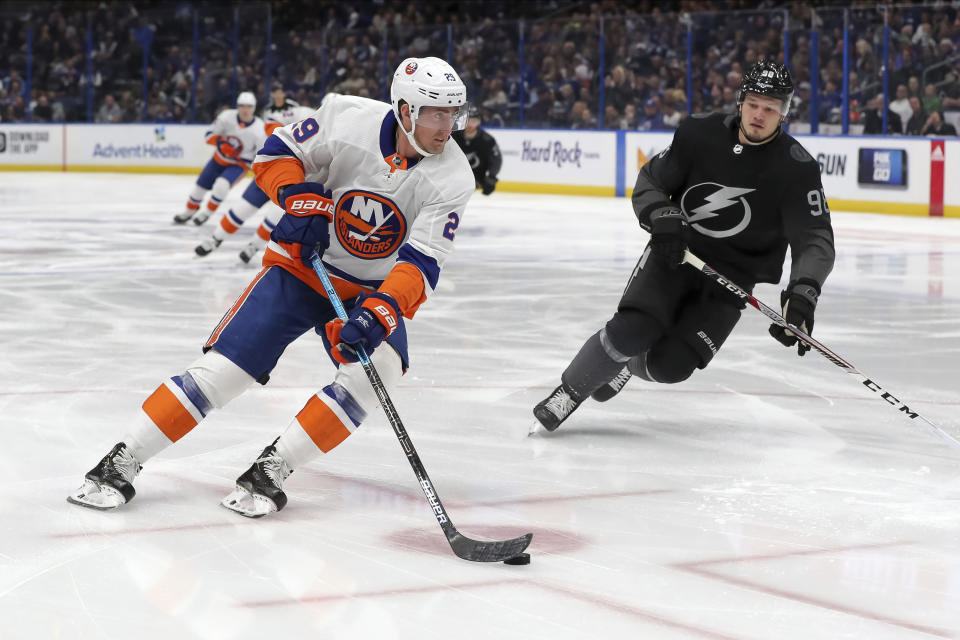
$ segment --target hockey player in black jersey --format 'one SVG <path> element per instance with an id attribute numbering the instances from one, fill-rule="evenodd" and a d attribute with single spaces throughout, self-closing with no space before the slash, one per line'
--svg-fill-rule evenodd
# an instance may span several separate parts
<path id="1" fill-rule="evenodd" d="M 640 224 L 650 232 L 650 240 L 629 280 L 615 314 L 602 329 L 588 339 L 561 376 L 561 384 L 533 409 L 538 422 L 549 431 L 555 430 L 588 396 L 602 402 L 617 394 L 633 375 L 653 382 L 678 383 L 709 364 L 739 320 L 743 302 L 682 262 L 686 248 L 750 292 L 757 282 L 779 283 L 788 245 L 792 256 L 789 283 L 780 297 L 786 321 L 810 334 L 820 291 L 833 266 L 835 253 L 831 222 L 817 161 L 780 127 L 792 101 L 793 83 L 787 68 L 770 61 L 760 61 L 747 71 L 740 86 L 737 113 L 694 116 L 681 122 L 670 146 L 641 168 L 631 199 Z M 810 348 L 778 325 L 771 325 L 770 334 L 786 346 L 796 345 L 800 356 Z"/>
<path id="2" fill-rule="evenodd" d="M 453 132 L 452 137 L 462 149 L 469 161 L 474 174 L 477 187 L 481 189 L 484 195 L 490 195 L 494 190 L 498 181 L 497 177 L 502 165 L 502 158 L 499 147 L 495 139 L 488 133 L 480 128 L 481 121 L 477 107 L 470 107 L 467 124 L 464 130 Z"/>

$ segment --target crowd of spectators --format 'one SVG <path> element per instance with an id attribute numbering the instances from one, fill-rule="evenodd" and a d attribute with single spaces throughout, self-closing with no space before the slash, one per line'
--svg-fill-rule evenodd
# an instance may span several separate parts
<path id="1" fill-rule="evenodd" d="M 840 123 L 843 110 L 843 8 L 721 0 L 559 2 L 367 2 L 274 1 L 224 7 L 218 3 L 56 2 L 26 11 L 0 14 L 0 121 L 209 122 L 244 89 L 266 99 L 268 85 L 279 82 L 302 105 L 317 105 L 330 90 L 386 100 L 391 71 L 407 55 L 449 56 L 488 126 L 661 130 L 675 128 L 688 113 L 733 112 L 742 71 L 765 56 L 784 62 L 784 44 L 797 89 L 789 114 L 792 122 Z M 960 111 L 960 12 L 946 3 L 932 5 L 850 6 L 849 120 L 867 133 L 879 133 L 883 123 L 882 61 L 884 10 L 891 30 L 887 132 L 900 135 L 950 134 L 943 111 Z M 817 50 L 810 33 L 815 28 L 819 37 Z M 815 77 L 809 75 L 816 54 Z"/>

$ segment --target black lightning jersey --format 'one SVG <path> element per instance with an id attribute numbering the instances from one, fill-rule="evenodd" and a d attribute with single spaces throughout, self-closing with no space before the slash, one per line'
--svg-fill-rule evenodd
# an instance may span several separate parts
<path id="1" fill-rule="evenodd" d="M 651 212 L 665 206 L 680 206 L 690 226 L 689 247 L 693 253 L 744 288 L 752 288 L 758 282 L 779 283 L 787 247 L 791 247 L 792 261 L 791 279 L 808 278 L 822 285 L 833 266 L 834 248 L 830 215 L 820 177 L 819 165 L 794 138 L 781 131 L 771 142 L 757 146 L 739 144 L 739 119 L 726 113 L 686 118 L 676 131 L 671 146 L 656 156 L 641 169 L 632 198 L 635 212 L 643 226 L 649 230 Z"/>
<path id="2" fill-rule="evenodd" d="M 473 139 L 466 139 L 464 131 L 457 131 L 452 134 L 453 139 L 458 143 L 469 161 L 477 183 L 481 184 L 485 176 L 496 178 L 502 166 L 502 157 L 498 146 L 493 136 L 481 129 Z"/>

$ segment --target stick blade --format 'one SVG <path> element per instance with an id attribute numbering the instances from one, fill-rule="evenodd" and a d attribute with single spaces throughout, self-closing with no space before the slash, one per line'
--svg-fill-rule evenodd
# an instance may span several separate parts
<path id="1" fill-rule="evenodd" d="M 500 562 L 515 557 L 524 551 L 531 542 L 533 533 L 529 533 L 513 539 L 502 541 L 481 541 L 470 539 L 458 533 L 449 541 L 454 554 L 465 560 L 477 562 Z"/>

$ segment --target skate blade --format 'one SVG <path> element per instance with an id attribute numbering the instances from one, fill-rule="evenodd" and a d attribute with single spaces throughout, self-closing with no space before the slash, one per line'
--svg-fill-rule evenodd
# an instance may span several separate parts
<path id="1" fill-rule="evenodd" d="M 534 420 L 530 426 L 528 430 L 527 437 L 548 433 L 547 431 L 538 420 Z"/>
<path id="2" fill-rule="evenodd" d="M 203 225 L 209 218 L 209 216 L 194 215 L 190 220 L 193 224 L 197 226 Z"/>
<path id="3" fill-rule="evenodd" d="M 90 480 L 86 480 L 83 486 L 68 496 L 67 501 L 72 504 L 103 511 L 114 509 L 126 503 L 126 501 L 121 493 L 112 487 L 100 485 Z"/>
<path id="4" fill-rule="evenodd" d="M 253 494 L 238 485 L 235 490 L 223 499 L 220 503 L 223 507 L 249 518 L 259 518 L 277 511 L 276 506 L 273 501 L 266 497 L 261 495 Z"/>

